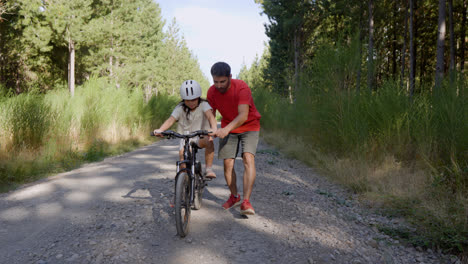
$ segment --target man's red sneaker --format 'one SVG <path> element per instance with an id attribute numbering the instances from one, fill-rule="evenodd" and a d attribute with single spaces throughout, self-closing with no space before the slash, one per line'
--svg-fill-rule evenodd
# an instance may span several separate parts
<path id="1" fill-rule="evenodd" d="M 227 210 L 228 209 L 234 206 L 236 206 L 240 204 L 240 196 L 238 193 L 236 198 L 233 194 L 231 194 L 228 200 L 224 203 L 222 207 Z"/>
<path id="2" fill-rule="evenodd" d="M 254 215 L 255 213 L 255 212 L 249 200 L 244 200 L 241 205 L 240 215 Z"/>

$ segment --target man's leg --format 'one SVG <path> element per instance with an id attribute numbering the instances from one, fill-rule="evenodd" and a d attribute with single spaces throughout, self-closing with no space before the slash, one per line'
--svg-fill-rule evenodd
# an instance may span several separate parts
<path id="1" fill-rule="evenodd" d="M 238 194 L 237 191 L 236 174 L 234 170 L 234 163 L 235 159 L 224 159 L 224 173 L 226 182 L 230 190 L 231 194 L 235 196 Z"/>
<path id="2" fill-rule="evenodd" d="M 238 147 L 238 143 L 239 141 L 236 135 L 229 134 L 228 136 L 220 140 L 218 155 L 218 158 L 223 159 L 224 167 L 224 173 L 226 182 L 230 190 L 231 194 L 229 198 L 223 205 L 223 209 L 228 209 L 241 203 L 241 199 L 238 195 L 236 176 L 234 168 L 235 159 Z"/>
<path id="3" fill-rule="evenodd" d="M 255 211 L 250 203 L 250 199 L 252 191 L 256 176 L 255 161 L 255 155 L 258 142 L 259 131 L 250 131 L 242 134 L 241 137 L 241 142 L 243 151 L 243 155 L 242 155 L 244 167 L 243 188 L 243 195 L 244 200 L 241 206 L 241 215 L 254 215 Z"/>
<path id="4" fill-rule="evenodd" d="M 250 200 L 250 198 L 256 177 L 255 161 L 255 157 L 252 153 L 244 152 L 243 155 L 244 170 L 243 179 L 243 196 L 244 200 Z"/>

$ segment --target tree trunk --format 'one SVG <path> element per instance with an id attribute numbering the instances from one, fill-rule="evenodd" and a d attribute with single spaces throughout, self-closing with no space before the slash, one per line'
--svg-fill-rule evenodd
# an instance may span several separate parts
<path id="1" fill-rule="evenodd" d="M 111 22 L 110 20 L 111 28 L 111 32 L 110 47 L 109 66 L 109 76 L 112 77 L 113 75 L 113 65 L 114 47 L 114 40 L 113 36 L 114 32 L 114 26 L 113 28 L 114 23 L 113 10 L 113 3 L 112 1 L 111 12 Z"/>
<path id="2" fill-rule="evenodd" d="M 465 39 L 467 11 L 467 0 L 464 0 L 463 3 L 462 19 L 461 32 L 461 43 L 460 47 L 461 51 L 460 57 L 460 69 L 461 75 L 462 77 L 464 72 L 465 56 L 465 46 L 466 44 Z"/>
<path id="3" fill-rule="evenodd" d="M 439 89 L 441 85 L 444 73 L 444 45 L 446 29 L 445 13 L 446 9 L 446 1 L 444 0 L 439 0 L 439 11 L 438 28 L 437 51 L 437 55 L 435 81 L 435 90 Z"/>
<path id="4" fill-rule="evenodd" d="M 109 57 L 109 76 L 112 77 L 113 75 L 113 56 L 111 55 Z M 112 55 L 112 47 L 111 49 L 111 53 Z"/>
<path id="5" fill-rule="evenodd" d="M 455 78 L 455 63 L 456 65 L 455 58 L 455 52 L 456 54 L 455 47 L 454 24 L 453 19 L 453 0 L 449 0 L 448 2 L 449 10 L 449 24 L 450 44 L 450 61 L 449 68 L 450 82 L 453 83 Z"/>
<path id="6" fill-rule="evenodd" d="M 68 79 L 69 81 L 68 85 L 70 93 L 72 97 L 74 96 L 75 84 L 75 48 L 73 40 L 70 37 L 69 40 L 69 73 L 68 71 L 69 77 Z"/>
<path id="7" fill-rule="evenodd" d="M 294 65 L 295 69 L 294 76 L 294 91 L 292 91 L 292 95 L 293 101 L 294 101 L 297 95 L 297 93 L 299 89 L 299 51 L 298 34 L 298 30 L 296 30 L 294 34 Z"/>
<path id="8" fill-rule="evenodd" d="M 397 66 L 397 57 L 396 53 L 397 47 L 396 48 L 397 40 L 397 1 L 394 1 L 393 22 L 393 31 L 392 50 L 392 78 L 396 78 Z"/>
<path id="9" fill-rule="evenodd" d="M 359 55 L 358 62 L 357 79 L 357 83 L 356 90 L 359 95 L 360 91 L 361 75 L 361 67 L 362 49 L 363 31 L 363 24 L 361 16 L 360 15 L 359 22 L 359 44 L 358 50 Z M 361 14 L 363 13 L 362 10 L 363 10 L 361 7 Z"/>
<path id="10" fill-rule="evenodd" d="M 368 58 L 368 85 L 369 91 L 373 91 L 374 76 L 373 67 L 374 69 L 373 54 L 373 35 L 374 29 L 373 8 L 373 0 L 369 0 L 368 4 L 369 12 L 369 37 Z"/>
<path id="11" fill-rule="evenodd" d="M 414 32 L 414 1 L 416 0 L 410 0 L 410 19 L 409 23 L 410 33 L 409 31 L 410 39 L 410 75 L 409 79 L 410 85 L 410 97 L 414 96 L 415 84 L 415 79 L 416 59 L 415 53 Z"/>
<path id="12" fill-rule="evenodd" d="M 422 82 L 427 78 L 425 75 L 425 69 L 427 58 L 425 54 L 426 50 L 427 49 L 421 48 L 426 46 L 424 44 L 424 40 L 420 40 L 419 44 L 421 46 L 419 59 L 420 63 L 418 66 L 420 67 L 419 74 L 419 78 L 421 83 Z"/>
<path id="13" fill-rule="evenodd" d="M 20 73 L 20 69 L 19 65 L 16 69 L 15 87 L 15 91 L 17 95 L 21 93 L 22 91 L 21 87 L 20 78 L 21 74 Z"/>
<path id="14" fill-rule="evenodd" d="M 405 65 L 406 49 L 407 40 L 408 30 L 408 3 L 405 4 L 405 8 L 404 25 L 405 25 L 404 36 L 403 44 L 401 54 L 401 66 L 400 81 L 400 85 L 402 89 L 404 86 Z"/>

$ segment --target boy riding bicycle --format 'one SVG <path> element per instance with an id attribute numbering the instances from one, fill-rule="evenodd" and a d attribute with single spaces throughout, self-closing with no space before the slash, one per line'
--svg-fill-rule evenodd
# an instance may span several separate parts
<path id="1" fill-rule="evenodd" d="M 160 128 L 154 130 L 155 136 L 163 137 L 162 132 L 168 129 L 176 122 L 178 122 L 177 128 L 177 132 L 181 134 L 187 134 L 193 131 L 200 130 L 209 130 L 213 132 L 209 135 L 211 136 L 200 138 L 191 139 L 196 143 L 199 148 L 205 148 L 206 177 L 213 179 L 217 177 L 212 168 L 214 156 L 214 145 L 212 135 L 216 132 L 217 128 L 216 120 L 212 112 L 212 108 L 207 101 L 201 98 L 202 93 L 201 86 L 194 80 L 188 80 L 183 82 L 180 88 L 180 94 L 182 101 L 176 106 L 171 115 L 161 126 Z M 184 143 L 181 139 L 179 147 L 179 154 L 180 160 L 183 160 L 183 149 Z"/>

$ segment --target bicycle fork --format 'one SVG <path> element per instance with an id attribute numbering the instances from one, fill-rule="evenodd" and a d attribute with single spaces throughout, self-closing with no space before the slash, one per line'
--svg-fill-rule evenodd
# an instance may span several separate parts
<path id="1" fill-rule="evenodd" d="M 191 166 L 190 171 L 187 167 L 187 165 L 190 165 L 190 161 L 188 160 L 184 160 L 180 161 L 177 161 L 176 164 L 177 169 L 177 173 L 175 181 L 176 182 L 181 173 L 185 171 L 188 175 L 190 179 L 190 196 L 189 205 L 192 206 L 194 200 L 195 186 L 195 180 L 194 173 L 195 166 Z M 186 164 L 186 168 L 180 170 L 180 164 Z M 175 189 L 174 192 L 175 194 Z"/>

